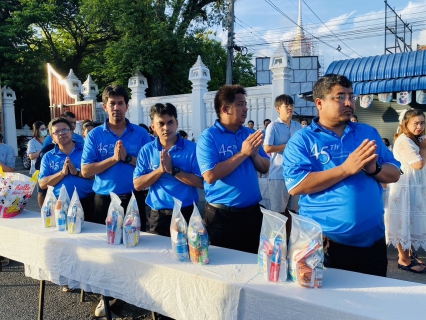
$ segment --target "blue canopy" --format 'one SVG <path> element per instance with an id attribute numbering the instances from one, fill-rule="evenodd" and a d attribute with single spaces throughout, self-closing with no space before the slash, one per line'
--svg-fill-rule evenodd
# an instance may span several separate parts
<path id="1" fill-rule="evenodd" d="M 346 76 L 352 81 L 355 94 L 371 94 L 406 91 L 426 90 L 426 51 L 416 51 L 362 58 L 336 61 L 330 64 L 325 74 L 341 74 Z"/>

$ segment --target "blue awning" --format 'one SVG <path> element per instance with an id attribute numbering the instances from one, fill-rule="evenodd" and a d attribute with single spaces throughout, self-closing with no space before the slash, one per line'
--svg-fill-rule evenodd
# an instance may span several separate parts
<path id="1" fill-rule="evenodd" d="M 422 90 L 426 89 L 426 51 L 417 51 L 386 55 L 347 60 L 335 61 L 329 66 L 325 74 L 341 74 L 346 76 L 352 81 L 355 94 L 373 94 L 391 92 L 409 91 Z"/>

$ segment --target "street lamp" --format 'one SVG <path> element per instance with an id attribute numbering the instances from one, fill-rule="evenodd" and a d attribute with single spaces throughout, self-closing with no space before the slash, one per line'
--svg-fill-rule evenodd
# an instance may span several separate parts
<path id="1" fill-rule="evenodd" d="M 23 129 L 23 117 L 22 112 L 23 114 L 24 109 L 21 109 L 21 129 Z"/>

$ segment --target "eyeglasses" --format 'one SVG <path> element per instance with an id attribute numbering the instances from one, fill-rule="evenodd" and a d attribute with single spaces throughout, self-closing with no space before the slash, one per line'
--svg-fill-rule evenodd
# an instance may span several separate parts
<path id="1" fill-rule="evenodd" d="M 282 105 L 282 107 L 288 110 L 290 109 L 294 109 L 294 105 Z"/>
<path id="2" fill-rule="evenodd" d="M 63 135 L 64 135 L 70 132 L 72 130 L 68 129 L 64 129 L 57 131 L 51 134 L 56 136 Z"/>
<path id="3" fill-rule="evenodd" d="M 331 96 L 326 96 L 333 99 L 336 101 L 343 103 L 348 99 L 350 102 L 354 102 L 358 99 L 358 95 L 348 94 L 339 94 L 341 95 Z"/>

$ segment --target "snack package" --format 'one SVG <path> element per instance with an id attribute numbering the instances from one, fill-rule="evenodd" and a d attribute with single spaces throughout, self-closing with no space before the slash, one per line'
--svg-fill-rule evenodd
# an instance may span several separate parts
<path id="1" fill-rule="evenodd" d="M 67 214 L 69 207 L 70 201 L 65 185 L 62 185 L 61 187 L 59 196 L 55 206 L 55 212 L 56 224 L 57 228 L 59 231 L 63 231 L 67 230 Z"/>
<path id="2" fill-rule="evenodd" d="M 194 207 L 193 212 L 190 219 L 188 229 L 188 240 L 189 252 L 190 258 L 193 263 L 208 264 L 209 262 L 209 238 L 206 227 L 204 225 L 201 216 L 197 207 L 194 202 Z"/>
<path id="3" fill-rule="evenodd" d="M 1 165 L 0 168 L 0 218 L 10 218 L 16 216 L 24 210 L 32 195 L 35 186 L 38 180 L 39 170 L 36 171 L 31 178 L 23 174 L 14 172 L 3 172 Z"/>
<path id="4" fill-rule="evenodd" d="M 175 198 L 173 198 L 174 202 L 173 214 L 172 215 L 170 227 L 171 241 L 173 254 L 176 260 L 181 261 L 188 261 L 189 257 L 188 246 L 187 231 L 188 229 L 187 224 L 181 212 L 182 202 Z"/>
<path id="5" fill-rule="evenodd" d="M 111 202 L 109 206 L 108 212 L 106 220 L 106 228 L 108 244 L 114 245 L 118 245 L 122 243 L 122 236 L 123 222 L 124 210 L 121 205 L 121 201 L 119 197 L 114 193 L 110 191 Z"/>
<path id="6" fill-rule="evenodd" d="M 84 212 L 79 199 L 76 189 L 74 189 L 73 196 L 72 196 L 68 210 L 67 218 L 68 226 L 68 233 L 72 234 L 76 234 L 81 233 L 84 223 Z"/>
<path id="7" fill-rule="evenodd" d="M 279 213 L 265 209 L 261 207 L 261 209 L 263 216 L 261 231 L 258 254 L 258 259 L 259 273 L 264 275 L 265 280 L 272 282 L 283 282 L 287 280 L 287 265 L 286 258 L 287 254 L 286 233 L 285 225 L 287 221 L 287 218 Z"/>
<path id="8" fill-rule="evenodd" d="M 43 225 L 45 228 L 54 227 L 55 227 L 56 223 L 55 212 L 55 207 L 57 199 L 56 198 L 53 191 L 55 187 L 49 186 L 48 187 L 48 188 L 45 199 L 41 208 L 41 216 Z"/>
<path id="9" fill-rule="evenodd" d="M 141 223 L 137 202 L 133 193 L 129 202 L 124 220 L 123 235 L 123 242 L 126 247 L 136 246 L 139 242 Z"/>
<path id="10" fill-rule="evenodd" d="M 324 254 L 322 242 L 322 230 L 319 224 L 310 218 L 291 213 L 292 219 L 292 229 L 289 241 L 289 250 L 288 254 L 289 274 L 290 278 L 304 287 L 311 288 L 322 288 L 323 272 Z"/>

